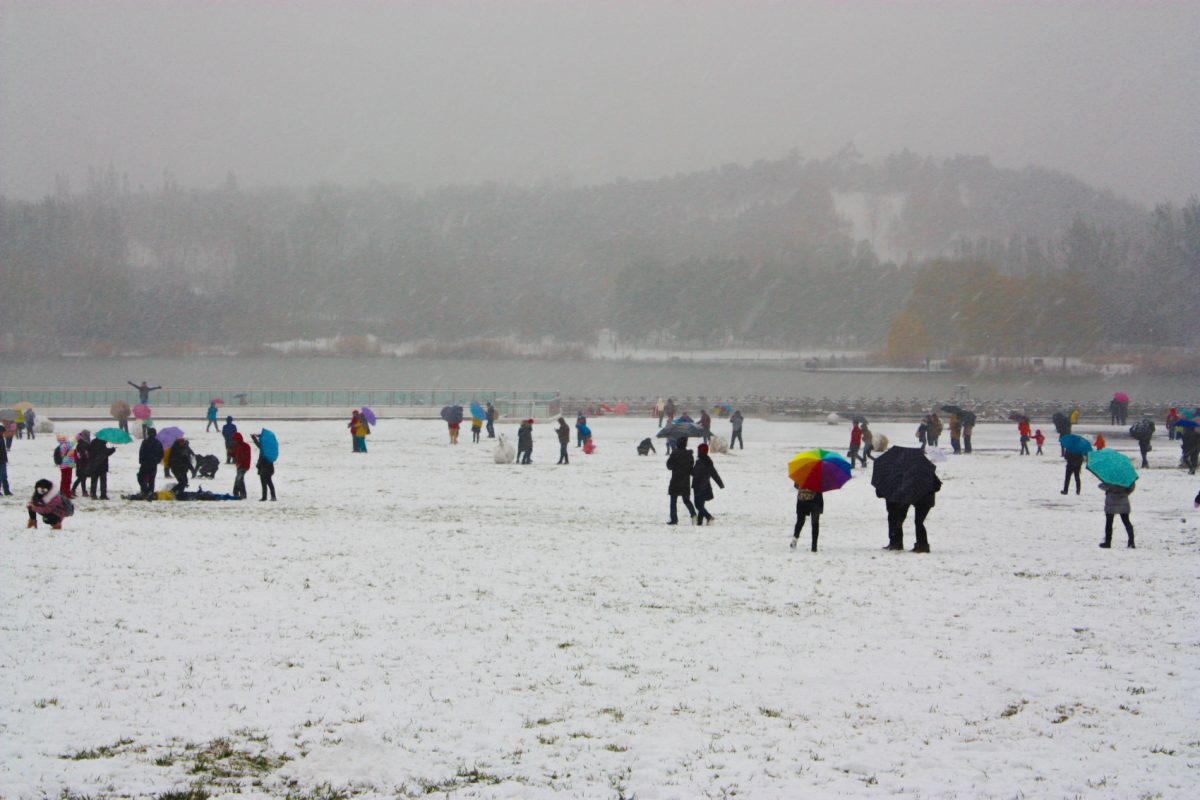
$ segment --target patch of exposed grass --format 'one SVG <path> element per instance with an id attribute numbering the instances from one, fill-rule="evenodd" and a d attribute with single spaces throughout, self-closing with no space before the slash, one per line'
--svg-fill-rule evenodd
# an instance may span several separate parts
<path id="1" fill-rule="evenodd" d="M 624 717 L 624 712 L 620 709 L 613 707 L 607 707 L 600 709 L 599 713 L 611 716 L 614 721 L 619 722 L 623 721 Z"/>
<path id="2" fill-rule="evenodd" d="M 439 782 L 420 781 L 419 784 L 422 792 L 426 794 L 450 793 L 466 786 L 485 785 L 493 785 L 501 783 L 503 778 L 481 770 L 476 766 L 469 769 L 461 766 L 453 777 Z"/>
<path id="3" fill-rule="evenodd" d="M 114 744 L 101 746 L 93 749 L 82 750 L 75 753 L 60 756 L 61 759 L 78 761 L 113 757 L 120 748 L 133 743 L 133 739 L 122 739 Z"/>
<path id="4" fill-rule="evenodd" d="M 51 698 L 40 699 L 34 702 L 34 707 L 38 709 L 43 709 L 52 706 L 58 706 L 58 699 L 55 697 Z"/>
<path id="5" fill-rule="evenodd" d="M 218 738 L 195 750 L 190 756 L 194 762 L 187 772 L 191 774 L 207 776 L 210 780 L 233 779 L 261 776 L 277 769 L 290 759 L 286 756 L 273 754 L 267 751 L 255 752 L 235 747 L 228 739 Z"/>

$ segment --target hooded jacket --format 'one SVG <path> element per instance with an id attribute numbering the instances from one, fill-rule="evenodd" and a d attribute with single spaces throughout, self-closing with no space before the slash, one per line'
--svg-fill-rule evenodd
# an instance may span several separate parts
<path id="1" fill-rule="evenodd" d="M 666 465 L 671 472 L 671 477 L 668 490 L 669 494 L 685 496 L 689 495 L 692 471 L 695 463 L 692 452 L 683 446 L 677 446 L 667 460 Z"/>
<path id="2" fill-rule="evenodd" d="M 251 466 L 251 450 L 250 445 L 246 443 L 240 433 L 234 433 L 232 439 L 233 443 L 235 467 L 239 470 L 248 472 Z"/>
<path id="3" fill-rule="evenodd" d="M 139 450 L 139 464 L 144 469 L 157 469 L 158 464 L 163 460 L 164 450 L 163 445 L 158 441 L 156 437 L 151 436 L 143 440 Z"/>
<path id="4" fill-rule="evenodd" d="M 700 453 L 695 461 L 692 472 L 692 485 L 694 500 L 699 501 L 707 501 L 713 499 L 714 495 L 711 485 L 714 481 L 721 489 L 725 488 L 722 480 L 719 475 L 711 458 L 707 453 Z"/>

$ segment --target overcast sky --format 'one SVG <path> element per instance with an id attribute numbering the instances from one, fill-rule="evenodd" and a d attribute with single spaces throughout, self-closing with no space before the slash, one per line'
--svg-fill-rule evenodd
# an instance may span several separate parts
<path id="1" fill-rule="evenodd" d="M 495 179 L 525 183 L 567 177 L 580 184 L 651 177 L 782 156 L 795 147 L 804 157 L 826 157 L 851 141 L 870 159 L 904 148 L 939 157 L 980 153 L 1002 167 L 1035 164 L 1066 171 L 1147 204 L 1200 192 L 1200 2 L 695 2 L 514 2 L 298 2 L 237 0 L 225 2 L 0 0 L 0 193 L 32 199 L 52 191 L 57 172 L 79 189 L 88 166 L 114 167 L 137 186 L 158 187 L 166 168 L 186 186 L 216 187 L 231 170 L 243 186 L 383 182 L 425 186 Z"/>

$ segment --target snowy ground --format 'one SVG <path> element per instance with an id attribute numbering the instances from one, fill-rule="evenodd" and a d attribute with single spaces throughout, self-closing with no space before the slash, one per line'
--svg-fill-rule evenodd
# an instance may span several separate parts
<path id="1" fill-rule="evenodd" d="M 24 504 L 34 478 L 54 476 L 50 439 L 15 443 L 10 468 L 16 496 L 4 499 L 0 554 L 0 797 L 151 796 L 190 788 L 279 796 L 635 797 L 1194 797 L 1200 782 L 1200 524 L 1191 502 L 1200 482 L 1172 468 L 1178 450 L 1161 438 L 1133 500 L 1139 550 L 1101 550 L 1102 496 L 1086 471 L 1083 496 L 1060 496 L 1062 463 L 1056 456 L 1018 458 L 1013 426 L 980 426 L 973 457 L 954 457 L 940 469 L 946 485 L 930 518 L 931 555 L 884 553 L 886 521 L 865 474 L 828 498 L 821 552 L 788 551 L 794 499 L 784 465 L 798 448 L 845 446 L 846 428 L 748 420 L 746 450 L 715 458 L 728 487 L 711 506 L 718 525 L 668 527 L 664 456 L 637 458 L 633 444 L 654 429 L 646 420 L 596 419 L 597 453 L 560 468 L 550 426 L 538 425 L 533 466 L 495 465 L 488 444 L 447 446 L 444 427 L 434 422 L 385 421 L 370 436 L 368 455 L 353 455 L 340 422 L 280 422 L 279 503 L 258 503 L 254 476 L 249 503 L 83 502 L 63 532 L 24 529 Z M 110 495 L 134 489 L 135 444 L 115 456 Z M 218 453 L 218 437 L 187 421 L 198 451 Z M 896 443 L 909 444 L 913 425 L 878 425 Z M 234 477 L 224 465 L 213 488 L 228 491 Z"/>

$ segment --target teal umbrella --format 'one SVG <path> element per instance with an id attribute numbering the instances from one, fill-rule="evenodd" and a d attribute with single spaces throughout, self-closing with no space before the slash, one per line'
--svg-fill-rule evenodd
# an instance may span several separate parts
<path id="1" fill-rule="evenodd" d="M 1131 487 L 1138 479 L 1138 474 L 1129 458 L 1123 454 L 1110 449 L 1094 451 L 1088 455 L 1087 469 L 1103 482 L 1112 485 L 1127 488 Z"/>
<path id="2" fill-rule="evenodd" d="M 1084 437 L 1074 434 L 1067 434 L 1059 437 L 1060 445 L 1066 452 L 1078 455 L 1083 455 L 1092 451 L 1093 447 Z"/>
<path id="3" fill-rule="evenodd" d="M 94 435 L 95 438 L 102 440 L 111 444 L 124 444 L 131 443 L 133 440 L 129 433 L 117 428 L 106 428 L 98 430 Z"/>

